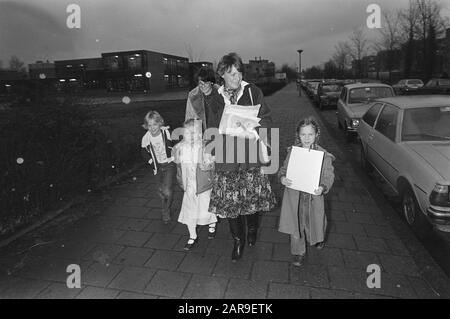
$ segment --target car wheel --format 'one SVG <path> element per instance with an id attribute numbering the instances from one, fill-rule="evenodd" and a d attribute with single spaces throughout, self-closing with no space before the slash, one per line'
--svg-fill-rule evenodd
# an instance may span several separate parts
<path id="1" fill-rule="evenodd" d="M 403 216 L 410 227 L 418 234 L 425 235 L 431 230 L 431 226 L 426 219 L 419 206 L 416 198 L 411 188 L 407 186 L 401 195 L 401 208 Z"/>
<path id="2" fill-rule="evenodd" d="M 360 161 L 361 167 L 365 172 L 369 173 L 373 171 L 373 168 L 369 161 L 368 161 L 366 153 L 363 146 L 362 141 L 360 144 Z"/>

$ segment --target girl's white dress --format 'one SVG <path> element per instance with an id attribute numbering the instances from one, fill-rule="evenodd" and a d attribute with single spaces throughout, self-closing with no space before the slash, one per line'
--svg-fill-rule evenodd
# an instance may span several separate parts
<path id="1" fill-rule="evenodd" d="M 192 144 L 181 142 L 178 146 L 179 158 L 181 166 L 183 183 L 185 191 L 184 193 L 181 210 L 179 215 L 178 222 L 185 224 L 207 225 L 218 221 L 216 215 L 208 211 L 211 193 L 211 189 L 196 195 L 196 172 L 198 160 L 202 145 Z"/>

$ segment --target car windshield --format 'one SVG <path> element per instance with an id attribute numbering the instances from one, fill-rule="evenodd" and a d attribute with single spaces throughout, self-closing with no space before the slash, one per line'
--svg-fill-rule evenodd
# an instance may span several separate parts
<path id="1" fill-rule="evenodd" d="M 404 114 L 402 130 L 402 141 L 435 141 L 450 140 L 450 106 L 446 107 L 432 107 L 408 109 L 404 111 Z"/>
<path id="2" fill-rule="evenodd" d="M 392 97 L 393 95 L 391 88 L 387 87 L 363 87 L 361 88 L 357 88 L 350 90 L 349 99 L 349 104 L 360 103 L 368 103 L 375 99 L 387 97 Z"/>
<path id="3" fill-rule="evenodd" d="M 336 92 L 340 92 L 342 87 L 341 85 L 337 84 L 334 84 L 330 85 L 324 85 L 323 88 L 322 87 L 324 93 Z"/>
<path id="4" fill-rule="evenodd" d="M 422 84 L 424 83 L 420 80 L 408 80 L 407 83 L 410 84 Z"/>

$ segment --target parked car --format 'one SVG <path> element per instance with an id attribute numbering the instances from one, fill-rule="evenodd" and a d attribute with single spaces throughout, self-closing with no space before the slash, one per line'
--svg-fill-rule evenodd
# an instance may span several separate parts
<path id="1" fill-rule="evenodd" d="M 450 94 L 450 79 L 436 78 L 432 79 L 431 79 L 417 92 L 420 94 L 425 94 L 423 95 L 432 94 Z"/>
<path id="2" fill-rule="evenodd" d="M 385 84 L 371 83 L 357 83 L 344 86 L 338 99 L 336 116 L 337 116 L 338 127 L 345 130 L 347 141 L 350 141 L 355 134 L 361 117 L 367 111 L 371 104 L 375 99 L 395 96 L 394 92 L 391 86 Z"/>
<path id="3" fill-rule="evenodd" d="M 419 229 L 425 226 L 423 215 L 438 229 L 449 233 L 450 229 L 450 96 L 404 96 L 377 100 L 364 115 L 358 128 L 361 144 L 361 162 L 364 168 L 368 169 L 375 168 L 400 196 L 402 205 L 402 213 L 408 224 Z"/>
<path id="4" fill-rule="evenodd" d="M 394 90 L 396 94 L 408 94 L 417 92 L 418 90 L 424 86 L 423 82 L 419 79 L 402 79 L 404 80 L 400 80 L 397 84 L 393 85 Z"/>
<path id="5" fill-rule="evenodd" d="M 319 86 L 320 81 L 309 81 L 308 83 L 307 94 L 312 100 L 314 96 L 316 93 L 317 95 L 318 84 Z"/>
<path id="6" fill-rule="evenodd" d="M 316 101 L 315 101 L 320 110 L 324 110 L 327 107 L 336 107 L 338 102 L 339 96 L 343 87 L 343 82 L 325 82 L 319 84 L 317 96 Z"/>

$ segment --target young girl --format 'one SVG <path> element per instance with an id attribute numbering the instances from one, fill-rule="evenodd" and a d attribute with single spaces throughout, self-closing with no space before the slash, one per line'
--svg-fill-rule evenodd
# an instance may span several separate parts
<path id="1" fill-rule="evenodd" d="M 173 161 L 172 150 L 173 145 L 168 128 L 164 126 L 164 120 L 158 112 L 154 111 L 150 111 L 145 115 L 143 127 L 149 131 L 143 136 L 141 144 L 142 148 L 142 154 L 145 160 L 153 166 L 154 175 L 159 176 L 159 183 L 158 192 L 162 202 L 162 219 L 165 224 L 169 223 L 171 219 L 170 212 L 173 200 L 173 181 L 176 171 L 176 167 Z"/>
<path id="2" fill-rule="evenodd" d="M 215 228 L 217 220 L 216 215 L 208 211 L 212 186 L 213 174 L 213 158 L 204 153 L 204 144 L 202 140 L 202 121 L 190 119 L 184 123 L 183 139 L 175 148 L 175 160 L 177 164 L 177 178 L 178 182 L 184 191 L 184 195 L 178 221 L 183 224 L 187 225 L 190 237 L 184 248 L 186 250 L 190 250 L 198 241 L 197 230 L 196 232 L 197 225 L 209 225 L 209 234 L 208 238 L 213 238 L 215 234 Z"/>
<path id="3" fill-rule="evenodd" d="M 324 194 L 328 193 L 334 182 L 334 169 L 332 163 L 335 159 L 333 155 L 329 153 L 317 144 L 320 134 L 320 130 L 314 118 L 311 117 L 301 120 L 297 127 L 296 132 L 295 146 L 322 151 L 325 153 L 323 161 L 320 184 L 314 195 L 302 192 L 286 187 L 284 191 L 279 226 L 279 231 L 290 235 L 291 249 L 291 253 L 294 257 L 293 265 L 298 267 L 302 265 L 306 252 L 306 241 L 320 249 L 324 247 L 324 240 L 327 223 L 324 207 Z M 282 184 L 286 186 L 291 186 L 291 181 L 285 177 L 292 147 L 290 147 L 286 158 L 282 167 L 279 172 L 279 176 Z M 295 165 L 302 165 L 302 163 L 295 163 Z"/>

